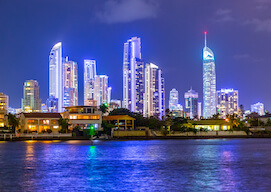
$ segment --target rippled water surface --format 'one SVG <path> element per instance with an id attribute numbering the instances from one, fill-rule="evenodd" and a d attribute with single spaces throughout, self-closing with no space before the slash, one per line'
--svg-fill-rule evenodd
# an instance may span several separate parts
<path id="1" fill-rule="evenodd" d="M 139 141 L 96 141 L 91 145 L 90 141 L 72 141 L 8 142 L 0 142 L 0 191 L 271 191 L 271 139 L 209 139 L 207 140 L 161 140 Z"/>

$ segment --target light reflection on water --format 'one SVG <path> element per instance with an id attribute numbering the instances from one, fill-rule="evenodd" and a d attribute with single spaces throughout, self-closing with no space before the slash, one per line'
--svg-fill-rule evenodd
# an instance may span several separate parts
<path id="1" fill-rule="evenodd" d="M 271 139 L 213 139 L 211 140 L 163 140 L 141 141 L 96 141 L 92 143 L 89 141 L 49 141 L 5 142 L 0 143 L 0 191 L 98 191 L 268 191 L 271 186 L 271 180 L 270 176 L 271 170 Z"/>

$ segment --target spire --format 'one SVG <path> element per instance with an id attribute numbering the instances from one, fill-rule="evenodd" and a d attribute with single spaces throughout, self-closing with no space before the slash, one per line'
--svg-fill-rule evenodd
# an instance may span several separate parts
<path id="1" fill-rule="evenodd" d="M 205 30 L 204 34 L 205 32 L 205 47 L 207 47 L 207 32 Z"/>

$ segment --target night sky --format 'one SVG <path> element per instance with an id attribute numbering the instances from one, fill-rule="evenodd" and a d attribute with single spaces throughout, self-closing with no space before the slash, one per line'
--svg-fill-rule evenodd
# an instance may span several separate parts
<path id="1" fill-rule="evenodd" d="M 79 104 L 83 104 L 83 59 L 97 59 L 97 73 L 109 75 L 109 83 L 112 88 L 112 99 L 122 99 L 122 75 L 123 43 L 133 36 L 141 37 L 142 47 L 142 58 L 147 62 L 152 62 L 162 68 L 166 86 L 166 105 L 168 105 L 169 91 L 173 88 L 178 89 L 180 102 L 184 104 L 183 94 L 191 87 L 199 93 L 199 100 L 202 101 L 202 51 L 204 44 L 204 31 L 207 30 L 207 45 L 214 52 L 216 61 L 217 89 L 226 88 L 239 89 L 239 104 L 243 104 L 246 109 L 250 109 L 250 105 L 259 101 L 264 103 L 267 109 L 271 111 L 271 90 L 269 86 L 271 69 L 271 11 L 271 1 L 266 0 L 153 0 L 17 0 L 0 0 L 0 43 L 1 79 L 0 91 L 8 95 L 10 99 L 9 105 L 16 108 L 21 106 L 21 99 L 23 95 L 23 82 L 32 78 L 39 82 L 40 90 L 40 97 L 44 103 L 48 96 L 49 77 L 48 68 L 48 59 L 51 48 L 60 40 L 63 44 L 63 57 L 67 56 L 78 63 L 79 71 Z"/>

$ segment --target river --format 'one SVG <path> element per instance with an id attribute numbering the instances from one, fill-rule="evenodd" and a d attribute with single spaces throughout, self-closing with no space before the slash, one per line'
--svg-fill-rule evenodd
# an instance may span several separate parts
<path id="1" fill-rule="evenodd" d="M 92 145 L 89 141 L 46 141 L 0 142 L 0 191 L 164 191 L 271 191 L 271 139 L 199 139 L 197 140 L 154 140 L 132 141 L 94 141 Z"/>

